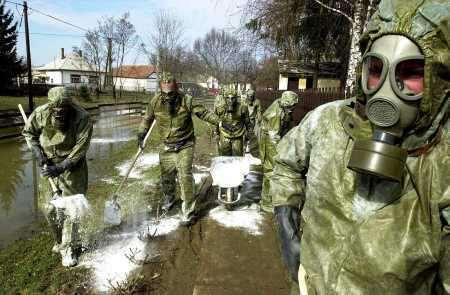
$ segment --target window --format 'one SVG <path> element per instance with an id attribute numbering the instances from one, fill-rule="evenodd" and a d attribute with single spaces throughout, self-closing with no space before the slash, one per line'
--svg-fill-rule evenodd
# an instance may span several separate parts
<path id="1" fill-rule="evenodd" d="M 81 83 L 81 77 L 82 76 L 78 75 L 71 74 L 70 77 L 71 79 L 71 83 Z"/>
<path id="2" fill-rule="evenodd" d="M 89 76 L 88 81 L 89 84 L 97 84 L 98 82 L 98 77 L 96 76 Z"/>

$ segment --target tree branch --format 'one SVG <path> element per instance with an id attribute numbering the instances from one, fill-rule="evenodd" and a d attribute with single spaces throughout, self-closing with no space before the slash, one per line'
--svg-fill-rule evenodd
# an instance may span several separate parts
<path id="1" fill-rule="evenodd" d="M 342 15 L 343 16 L 352 24 L 353 24 L 353 20 L 350 16 L 343 12 L 339 10 L 325 4 L 319 0 L 314 0 L 315 2 L 324 7 L 332 11 Z"/>

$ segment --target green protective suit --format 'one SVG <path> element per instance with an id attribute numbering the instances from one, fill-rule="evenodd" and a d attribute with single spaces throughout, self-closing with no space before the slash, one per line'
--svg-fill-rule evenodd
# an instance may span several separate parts
<path id="1" fill-rule="evenodd" d="M 216 100 L 215 111 L 220 120 L 236 127 L 235 131 L 226 130 L 222 127 L 218 127 L 218 151 L 220 156 L 244 156 L 244 138 L 251 128 L 251 125 L 247 107 L 237 100 L 232 112 L 227 112 L 227 106 L 223 97 L 219 96 Z"/>
<path id="2" fill-rule="evenodd" d="M 64 196 L 79 194 L 86 194 L 88 182 L 88 172 L 86 160 L 86 154 L 89 148 L 93 127 L 88 112 L 75 104 L 71 104 L 72 111 L 70 116 L 70 127 L 65 131 L 61 131 L 52 126 L 51 119 L 51 104 L 45 104 L 35 109 L 29 118 L 23 130 L 23 135 L 29 144 L 33 146 L 40 146 L 42 150 L 49 160 L 55 164 L 67 159 L 74 163 L 73 167 L 59 176 L 55 181 Z M 51 190 L 46 180 L 43 183 L 45 189 Z"/>
<path id="3" fill-rule="evenodd" d="M 247 141 L 249 146 L 250 152 L 254 157 L 259 157 L 259 146 L 258 139 L 256 135 L 260 127 L 262 115 L 262 109 L 261 104 L 259 99 L 254 99 L 254 101 L 250 101 L 247 97 L 242 98 L 242 103 L 248 108 L 249 118 L 251 126 L 251 132 L 248 133 L 247 137 Z"/>
<path id="4" fill-rule="evenodd" d="M 363 38 L 363 51 L 378 37 L 390 33 L 406 35 L 420 46 L 425 56 L 425 89 L 421 104 L 421 114 L 415 124 L 414 132 L 406 134 L 401 146 L 409 152 L 401 183 L 382 180 L 350 170 L 347 166 L 355 140 L 372 138 L 372 128 L 369 121 L 363 120 L 349 105 L 349 101 L 339 101 L 324 105 L 309 113 L 298 126 L 291 130 L 278 144 L 271 184 L 274 206 L 302 207 L 302 227 L 299 281 L 309 294 L 450 294 L 450 129 L 448 99 L 450 59 L 450 3 L 444 0 L 424 1 L 382 1 Z"/>
<path id="5" fill-rule="evenodd" d="M 176 106 L 173 113 L 170 113 L 168 97 L 165 93 L 158 93 L 149 101 L 144 118 L 140 127 L 140 132 L 149 128 L 154 119 L 159 130 L 160 139 L 162 144 L 160 148 L 161 183 L 163 195 L 167 198 L 171 198 L 175 197 L 176 185 L 176 180 L 175 175 L 178 175 L 178 181 L 180 185 L 183 213 L 186 217 L 193 212 L 195 207 L 194 190 L 194 183 L 192 169 L 193 156 L 195 140 L 192 116 L 195 115 L 201 119 L 217 126 L 219 121 L 218 117 L 214 114 L 210 112 L 203 106 L 194 103 L 191 96 L 179 92 L 176 102 Z"/>
<path id="6" fill-rule="evenodd" d="M 29 118 L 23 130 L 23 135 L 30 146 L 39 146 L 51 163 L 56 164 L 68 158 L 73 164 L 73 166 L 54 179 L 56 185 L 61 191 L 63 196 L 68 196 L 78 194 L 86 195 L 88 184 L 88 169 L 86 159 L 86 154 L 89 148 L 91 138 L 93 129 L 93 125 L 89 117 L 89 113 L 77 105 L 70 103 L 69 127 L 63 131 L 59 130 L 53 126 L 51 117 L 53 108 L 68 98 L 63 96 L 65 89 L 62 87 L 57 87 L 49 91 L 49 99 L 51 102 L 36 108 Z M 43 177 L 39 183 L 39 192 L 40 204 L 45 204 L 43 207 L 45 215 L 47 219 L 55 237 L 56 243 L 52 250 L 62 254 L 64 266 L 72 266 L 77 262 L 72 260 L 72 249 L 80 244 L 78 232 L 78 220 L 72 220 L 66 217 L 63 211 L 54 207 L 49 202 L 53 194 L 47 178 Z"/>
<path id="7" fill-rule="evenodd" d="M 280 104 L 280 99 L 276 99 L 263 114 L 259 130 L 259 155 L 263 168 L 263 174 L 264 172 L 260 206 L 263 211 L 268 212 L 273 212 L 272 197 L 270 194 L 270 184 L 269 180 L 273 171 L 273 158 L 276 153 L 276 147 L 281 138 L 288 132 L 292 125 L 292 117 L 291 113 L 286 113 Z"/>

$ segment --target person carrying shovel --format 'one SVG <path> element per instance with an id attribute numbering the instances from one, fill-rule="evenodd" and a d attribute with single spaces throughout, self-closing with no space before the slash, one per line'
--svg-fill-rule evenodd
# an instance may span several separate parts
<path id="1" fill-rule="evenodd" d="M 139 147 L 144 148 L 144 139 L 150 127 L 155 119 L 158 127 L 161 143 L 159 154 L 159 158 L 161 171 L 161 185 L 163 197 L 164 198 L 162 208 L 166 212 L 170 210 L 177 200 L 176 196 L 175 177 L 177 175 L 181 193 L 182 205 L 182 224 L 188 226 L 194 222 L 194 211 L 196 203 L 194 191 L 194 183 L 192 171 L 193 156 L 195 143 L 194 128 L 192 118 L 192 114 L 203 120 L 215 125 L 219 125 L 219 118 L 213 113 L 207 110 L 204 106 L 196 104 L 191 97 L 179 91 L 176 80 L 170 72 L 163 72 L 160 76 L 160 90 L 149 102 L 137 136 Z"/>
<path id="2" fill-rule="evenodd" d="M 51 251 L 62 254 L 62 265 L 70 267 L 77 264 L 77 258 L 74 251 L 78 246 L 78 222 L 64 214 L 64 210 L 58 209 L 49 201 L 50 196 L 55 197 L 55 187 L 57 191 L 56 196 L 69 196 L 86 193 L 88 182 L 88 169 L 86 161 L 86 153 L 89 147 L 93 128 L 88 112 L 72 102 L 69 90 L 65 87 L 53 87 L 48 94 L 48 103 L 36 108 L 27 121 L 22 133 L 28 144 L 41 169 L 41 174 L 44 181 L 40 181 L 40 197 L 45 199 L 45 204 L 44 212 L 56 240 Z M 47 178 L 51 179 L 52 189 Z"/>

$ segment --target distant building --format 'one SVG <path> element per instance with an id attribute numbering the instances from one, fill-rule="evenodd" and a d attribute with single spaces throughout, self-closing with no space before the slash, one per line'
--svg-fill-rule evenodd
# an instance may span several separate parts
<path id="1" fill-rule="evenodd" d="M 279 74 L 279 90 L 288 90 L 309 89 L 313 88 L 314 82 L 314 65 L 302 63 L 298 61 L 284 60 L 278 60 Z M 341 88 L 341 82 L 338 75 L 339 71 L 340 63 L 334 62 L 321 62 L 319 66 L 319 71 L 318 75 L 317 88 Z"/>
<path id="2" fill-rule="evenodd" d="M 76 53 L 72 53 L 66 56 L 64 52 L 64 48 L 61 48 L 61 55 L 53 61 L 48 63 L 42 67 L 34 68 L 33 80 L 51 85 L 55 85 L 72 86 L 76 87 L 83 84 L 92 87 L 96 87 L 99 77 L 98 73 L 94 69 L 82 56 L 82 52 Z"/>
<path id="3" fill-rule="evenodd" d="M 117 69 L 114 69 L 113 74 L 113 78 L 117 89 L 120 89 L 130 91 L 143 91 L 152 92 L 156 91 L 158 82 L 157 71 L 156 67 L 149 65 L 125 65 Z"/>

